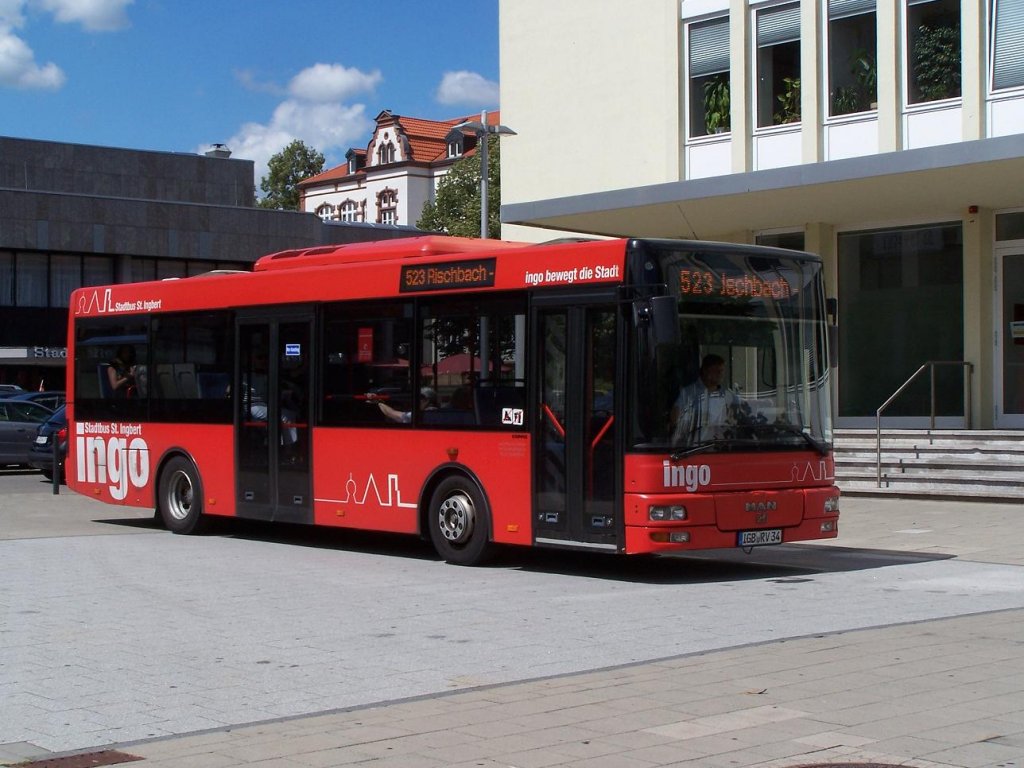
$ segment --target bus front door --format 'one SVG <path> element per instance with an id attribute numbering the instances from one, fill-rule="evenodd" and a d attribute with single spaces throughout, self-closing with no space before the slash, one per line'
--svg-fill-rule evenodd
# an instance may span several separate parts
<path id="1" fill-rule="evenodd" d="M 308 316 L 283 315 L 267 320 L 268 313 L 263 311 L 259 320 L 239 319 L 236 383 L 236 507 L 240 517 L 289 522 L 312 523 L 310 414 L 312 317 Z"/>
<path id="2" fill-rule="evenodd" d="M 534 538 L 537 543 L 612 551 L 620 549 L 621 513 L 615 503 L 618 478 L 616 455 L 616 358 L 617 354 L 616 307 L 606 304 L 568 306 L 569 298 L 549 297 L 539 307 L 535 302 L 535 336 L 538 346 L 539 384 L 535 392 L 535 465 Z"/>

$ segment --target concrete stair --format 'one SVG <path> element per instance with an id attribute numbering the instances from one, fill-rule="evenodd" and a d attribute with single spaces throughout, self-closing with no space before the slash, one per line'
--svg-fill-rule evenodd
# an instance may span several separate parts
<path id="1" fill-rule="evenodd" d="M 834 437 L 837 486 L 847 495 L 887 495 L 1004 500 L 1024 500 L 1024 432 L 1003 430 L 937 430 L 883 429 L 881 445 L 881 488 L 876 483 L 876 434 L 874 430 L 843 429 L 835 431 Z"/>

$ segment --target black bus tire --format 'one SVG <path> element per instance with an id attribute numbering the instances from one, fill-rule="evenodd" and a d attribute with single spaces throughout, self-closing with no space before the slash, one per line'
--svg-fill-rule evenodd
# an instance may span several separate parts
<path id="1" fill-rule="evenodd" d="M 161 474 L 158 491 L 157 506 L 165 527 L 176 534 L 193 534 L 201 532 L 206 521 L 203 511 L 203 496 L 201 479 L 198 471 L 192 461 L 182 456 L 175 456 L 168 461 Z"/>
<path id="2" fill-rule="evenodd" d="M 427 515 L 429 531 L 433 546 L 441 557 L 450 564 L 466 566 L 480 565 L 493 553 L 489 535 L 490 517 L 487 504 L 478 486 L 472 481 L 462 476 L 455 475 L 442 480 L 432 495 Z"/>

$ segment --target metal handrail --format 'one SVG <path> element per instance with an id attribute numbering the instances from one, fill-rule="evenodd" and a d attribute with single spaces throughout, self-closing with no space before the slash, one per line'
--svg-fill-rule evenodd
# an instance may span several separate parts
<path id="1" fill-rule="evenodd" d="M 966 361 L 928 361 L 920 366 L 880 407 L 876 411 L 876 487 L 881 488 L 881 414 L 925 369 L 930 369 L 930 429 L 934 432 L 936 403 L 935 390 L 935 367 L 941 365 L 955 365 L 967 368 L 967 376 L 965 382 L 965 396 L 964 409 L 966 428 L 971 429 L 972 425 L 971 406 L 972 408 L 971 377 L 973 373 L 973 364 Z"/>

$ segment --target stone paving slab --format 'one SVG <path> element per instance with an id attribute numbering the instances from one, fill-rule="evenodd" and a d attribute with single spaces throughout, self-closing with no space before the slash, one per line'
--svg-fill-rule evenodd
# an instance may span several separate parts
<path id="1" fill-rule="evenodd" d="M 140 755 L 148 766 L 476 766 L 755 766 L 785 768 L 813 763 L 870 762 L 917 766 L 1024 767 L 1024 586 L 1013 505 L 844 500 L 842 540 L 773 553 L 742 578 L 747 560 L 711 555 L 692 558 L 688 579 L 666 579 L 660 570 L 632 580 L 579 566 L 455 570 L 429 560 L 331 548 L 300 549 L 272 541 L 171 537 L 143 526 L 127 548 L 80 521 L 90 546 L 30 535 L 0 542 L 0 584 L 23 577 L 35 593 L 36 606 L 18 600 L 19 589 L 0 591 L 0 611 L 18 621 L 0 623 L 0 733 L 0 762 L 12 763 L 59 748 L 70 712 L 93 724 L 93 743 Z M 365 603 L 336 612 L 333 632 L 302 621 L 303 587 L 313 574 L 326 595 L 366 592 Z M 474 601 L 472 610 L 437 610 L 436 594 L 453 594 L 458 586 Z M 218 588 L 209 596 L 189 578 L 189 564 L 210 568 Z M 124 736 L 135 726 L 157 731 L 170 722 L 175 736 L 139 741 Z M 91 706 L 67 708 L 69 674 Z M 357 680 L 368 684 L 353 702 L 338 701 L 337 691 Z M 217 639 L 222 655 L 196 654 L 195 637 L 209 646 L 207 632 Z M 20 738 L 10 729 L 15 715 L 40 730 Z M 835 568 L 814 570 L 815 553 L 830 549 Z M 65 628 L 46 620 L 53 605 L 73 620 Z M 732 607 L 731 621 L 709 621 L 723 604 Z M 357 644 L 364 665 L 336 652 Z M 105 577 L 124 585 L 122 594 L 98 587 Z M 309 665 L 297 686 L 280 685 L 295 671 Z M 468 652 L 472 662 L 451 666 L 451 655 Z M 275 581 L 243 566 L 255 560 Z M 133 579 L 157 566 L 161 578 Z M 783 617 L 757 605 L 785 605 Z M 664 640 L 670 634 L 676 654 L 666 657 Z M 260 615 L 260 605 L 281 606 L 273 615 Z M 27 623 L 36 641 L 16 637 Z M 387 602 L 395 595 L 412 595 L 408 602 Z M 171 600 L 173 615 L 155 608 Z M 115 621 L 131 606 L 131 621 Z M 918 554 L 894 561 L 897 551 Z"/>
<path id="2" fill-rule="evenodd" d="M 1017 692 L 998 719 L 949 705 L 961 695 L 961 682 L 924 671 L 918 676 L 935 693 L 935 699 L 898 695 L 899 684 L 880 686 L 855 674 L 843 676 L 847 685 L 809 698 L 803 682 L 768 684 L 748 671 L 782 654 L 796 670 L 802 658 L 826 651 L 836 656 L 873 658 L 882 674 L 899 668 L 902 658 L 885 649 L 929 647 L 980 677 L 975 696 L 988 684 L 1011 678 L 1024 688 L 1024 610 L 1016 610 L 796 639 L 460 693 L 120 747 L 145 758 L 149 768 L 176 768 L 180 766 L 334 766 L 370 762 L 373 766 L 454 765 L 528 768 L 532 766 L 753 766 L 775 768 L 834 762 L 886 763 L 923 768 L 958 766 L 965 768 L 1024 765 L 1024 695 Z M 691 674 L 706 665 L 732 672 L 702 686 L 699 700 L 674 705 L 658 698 L 658 692 L 689 691 Z M 728 711 L 707 715 L 723 700 L 732 702 Z"/>

